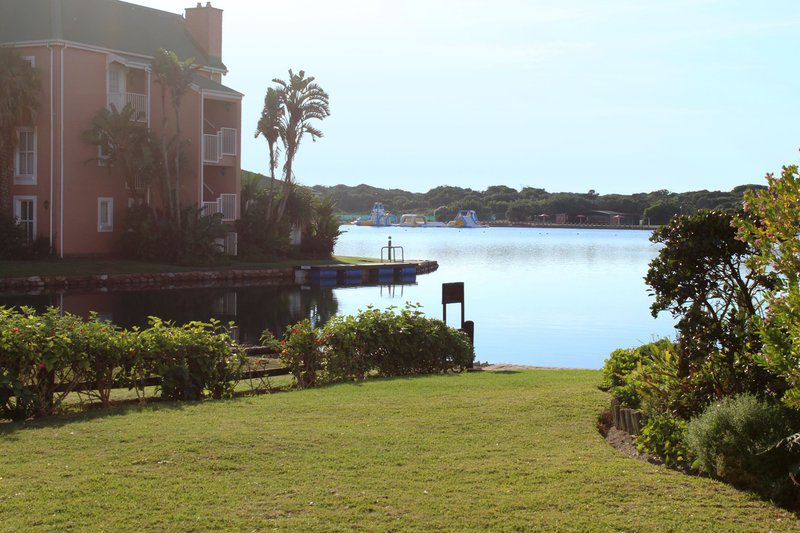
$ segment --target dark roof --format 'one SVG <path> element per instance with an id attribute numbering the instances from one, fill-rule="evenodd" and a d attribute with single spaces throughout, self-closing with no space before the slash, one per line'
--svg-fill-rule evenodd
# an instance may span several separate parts
<path id="1" fill-rule="evenodd" d="M 62 40 L 96 46 L 122 52 L 153 57 L 159 47 L 173 51 L 182 59 L 194 58 L 199 65 L 221 69 L 226 69 L 220 58 L 209 58 L 189 34 L 183 16 L 117 0 L 0 0 L 0 43 L 8 43 L 43 40 Z"/>
<path id="2" fill-rule="evenodd" d="M 195 74 L 193 78 L 193 83 L 202 90 L 212 90 L 220 92 L 228 93 L 234 96 L 243 96 L 243 94 L 233 89 L 199 74 Z"/>

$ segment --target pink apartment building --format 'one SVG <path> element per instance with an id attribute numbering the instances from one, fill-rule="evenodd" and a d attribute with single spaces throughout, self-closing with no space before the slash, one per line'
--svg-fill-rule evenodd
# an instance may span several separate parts
<path id="1" fill-rule="evenodd" d="M 97 149 L 82 138 L 98 109 L 113 104 L 120 109 L 129 102 L 139 113 L 139 120 L 158 132 L 164 112 L 168 113 L 171 132 L 174 127 L 171 108 L 161 109 L 160 87 L 152 74 L 152 59 L 159 47 L 173 51 L 182 59 L 193 58 L 198 65 L 191 91 L 184 97 L 181 115 L 183 136 L 188 142 L 188 163 L 182 172 L 181 204 L 201 206 L 206 213 L 221 213 L 224 221 L 232 223 L 238 216 L 240 185 L 241 94 L 220 83 L 227 70 L 222 61 L 222 11 L 207 3 L 186 9 L 183 16 L 116 0 L 0 0 L 0 46 L 14 46 L 39 72 L 42 83 L 41 104 L 36 123 L 20 129 L 12 190 L 15 215 L 27 229 L 30 237 L 48 238 L 58 256 L 103 255 L 113 254 L 121 237 L 125 212 L 133 197 L 121 178 L 97 161 Z M 226 253 L 236 254 L 236 235 L 232 232 L 224 242 Z"/>

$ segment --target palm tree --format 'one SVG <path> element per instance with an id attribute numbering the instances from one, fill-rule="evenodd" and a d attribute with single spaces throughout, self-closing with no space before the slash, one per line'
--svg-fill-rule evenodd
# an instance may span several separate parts
<path id="1" fill-rule="evenodd" d="M 119 169 L 127 186 L 137 200 L 143 200 L 147 187 L 158 173 L 161 163 L 156 143 L 145 126 L 135 121 L 137 112 L 129 103 L 119 112 L 112 103 L 111 109 L 105 108 L 99 109 L 92 120 L 90 129 L 83 133 L 85 140 L 91 144 L 98 146 L 102 155 L 98 158 L 110 169 Z"/>
<path id="2" fill-rule="evenodd" d="M 41 82 L 37 71 L 13 49 L 0 46 L 0 213 L 12 215 L 11 187 L 14 173 L 14 155 L 18 142 L 17 129 L 34 124 L 39 105 L 39 98 L 41 87 Z"/>
<path id="3" fill-rule="evenodd" d="M 314 83 L 315 77 L 306 77 L 304 71 L 300 71 L 296 75 L 290 68 L 288 82 L 280 79 L 273 80 L 278 86 L 277 92 L 280 104 L 284 111 L 281 121 L 281 137 L 285 148 L 284 181 L 281 201 L 276 218 L 280 219 L 284 214 L 294 181 L 293 164 L 303 138 L 307 133 L 313 141 L 323 136 L 322 132 L 309 123 L 313 120 L 323 120 L 330 115 L 329 102 L 329 96 L 318 84 Z"/>
<path id="4" fill-rule="evenodd" d="M 267 217 L 271 222 L 272 210 L 272 206 L 274 195 L 275 171 L 280 150 L 276 143 L 283 137 L 284 129 L 284 109 L 281 104 L 281 100 L 279 92 L 275 88 L 269 87 L 267 91 L 265 98 L 261 117 L 258 123 L 255 135 L 256 139 L 262 134 L 267 141 L 269 149 L 269 156 L 270 182 L 267 196 L 268 200 L 268 206 Z"/>
<path id="5" fill-rule="evenodd" d="M 173 214 L 179 227 L 181 223 L 180 186 L 180 173 L 183 145 L 180 116 L 180 109 L 183 98 L 190 88 L 197 65 L 192 57 L 182 62 L 175 53 L 160 48 L 154 58 L 153 71 L 156 78 L 161 87 L 162 115 L 162 151 L 167 179 L 169 180 L 168 145 L 166 139 L 167 120 L 166 115 L 166 106 L 167 90 L 169 92 L 175 120 L 175 135 L 171 143 L 174 153 L 174 167 L 175 175 L 174 186 L 170 192 L 170 203 L 173 207 Z"/>

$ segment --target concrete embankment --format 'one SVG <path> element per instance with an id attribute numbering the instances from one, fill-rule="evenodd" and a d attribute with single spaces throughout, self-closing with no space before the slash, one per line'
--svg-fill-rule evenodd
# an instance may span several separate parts
<path id="1" fill-rule="evenodd" d="M 290 284 L 294 282 L 296 269 L 303 266 L 266 269 L 238 269 L 202 271 L 120 274 L 102 274 L 86 276 L 38 276 L 7 278 L 0 278 L 0 293 L 40 292 L 46 290 L 57 291 L 79 289 L 91 289 L 124 290 L 169 288 L 178 286 L 187 288 L 234 284 L 248 284 L 271 281 L 277 284 Z M 439 264 L 434 261 L 408 261 L 400 265 L 416 268 L 416 274 L 425 274 L 437 269 Z M 375 267 L 379 263 L 365 263 L 348 265 L 331 265 L 332 267 L 356 270 Z"/>

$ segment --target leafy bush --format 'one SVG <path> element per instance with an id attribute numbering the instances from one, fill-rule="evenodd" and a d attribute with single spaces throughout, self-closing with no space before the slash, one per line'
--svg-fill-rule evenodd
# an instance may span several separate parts
<path id="1" fill-rule="evenodd" d="M 800 427 L 796 416 L 776 402 L 763 400 L 748 394 L 723 399 L 710 406 L 699 416 L 691 420 L 688 427 L 687 444 L 692 454 L 696 457 L 695 466 L 708 474 L 738 486 L 754 490 L 785 505 L 797 505 L 800 501 L 800 490 L 790 479 L 792 464 L 798 464 L 798 455 L 792 461 L 790 448 L 778 446 L 785 436 L 796 432 Z"/>
<path id="2" fill-rule="evenodd" d="M 330 320 L 322 330 L 315 330 L 307 320 L 289 328 L 282 345 L 282 361 L 291 368 L 301 387 L 311 386 L 320 381 L 332 382 L 364 379 L 367 375 L 392 376 L 423 374 L 462 370 L 471 366 L 474 359 L 474 351 L 465 333 L 448 327 L 441 321 L 427 318 L 414 306 L 408 305 L 397 314 L 393 307 L 383 311 L 370 308 L 354 316 L 337 316 Z"/>
<path id="3" fill-rule="evenodd" d="M 0 260 L 14 260 L 37 259 L 43 258 L 50 254 L 50 246 L 47 239 L 40 238 L 28 243 L 24 229 L 18 224 L 14 218 L 6 215 L 0 215 Z"/>
<path id="4" fill-rule="evenodd" d="M 124 330 L 99 320 L 93 315 L 87 321 L 52 308 L 39 315 L 30 308 L 12 309 L 0 307 L 0 418 L 17 420 L 50 415 L 57 411 L 67 395 L 74 391 L 78 383 L 87 382 L 94 384 L 88 394 L 99 399 L 103 405 L 109 405 L 111 389 L 124 384 L 141 391 L 145 377 L 161 376 L 161 397 L 173 400 L 196 400 L 206 397 L 218 398 L 230 396 L 244 361 L 225 330 L 217 322 L 207 323 L 193 322 L 180 327 L 154 318 L 146 330 Z"/>
<path id="5" fill-rule="evenodd" d="M 637 448 L 640 452 L 653 454 L 658 457 L 668 466 L 675 468 L 687 468 L 691 463 L 690 455 L 686 443 L 686 437 L 688 425 L 686 421 L 674 415 L 665 413 L 659 413 L 648 417 L 647 421 L 636 439 Z"/>
<path id="6" fill-rule="evenodd" d="M 317 384 L 318 373 L 323 369 L 323 361 L 320 337 L 320 332 L 311 326 L 311 322 L 307 319 L 287 328 L 285 339 L 281 341 L 280 359 L 291 371 L 299 387 L 303 388 L 312 387 Z"/>
<path id="7" fill-rule="evenodd" d="M 208 396 L 216 399 L 232 396 L 235 386 L 233 382 L 244 363 L 243 358 L 233 349 L 230 337 L 216 320 L 209 323 L 193 322 L 180 326 L 151 317 L 149 323 L 149 327 L 139 334 L 142 352 L 141 363 L 150 373 L 162 377 L 161 394 L 164 399 L 196 401 Z"/>
<path id="8" fill-rule="evenodd" d="M 219 213 L 211 216 L 203 216 L 195 206 L 182 209 L 180 230 L 174 219 L 164 217 L 147 205 L 139 205 L 128 209 L 125 221 L 125 237 L 123 243 L 123 253 L 132 259 L 179 263 L 179 264 L 208 263 L 220 258 L 222 251 L 216 240 L 225 237 L 228 230 L 222 222 L 222 217 Z"/>
<path id="9" fill-rule="evenodd" d="M 313 199 L 313 212 L 310 225 L 303 239 L 302 248 L 308 254 L 315 257 L 329 257 L 332 255 L 336 242 L 341 234 L 339 220 L 335 213 L 335 204 L 332 199 L 328 198 L 321 200 Z"/>
<path id="10" fill-rule="evenodd" d="M 626 407 L 639 408 L 641 404 L 640 387 L 637 378 L 642 374 L 634 372 L 650 365 L 656 354 L 664 350 L 673 349 L 674 345 L 670 340 L 665 338 L 636 348 L 620 349 L 613 351 L 605 362 L 602 371 L 603 375 L 601 384 L 601 388 L 610 392 L 614 397 L 619 399 Z"/>

